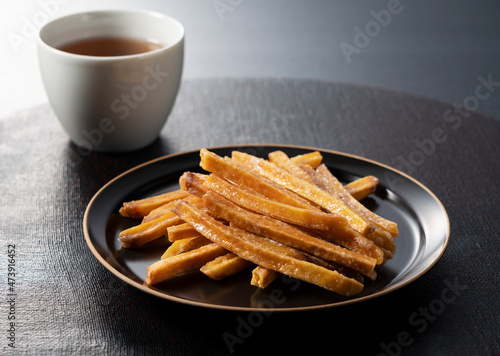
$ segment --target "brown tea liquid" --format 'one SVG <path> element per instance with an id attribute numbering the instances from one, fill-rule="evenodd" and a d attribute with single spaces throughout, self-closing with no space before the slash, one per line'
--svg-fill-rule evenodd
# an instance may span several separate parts
<path id="1" fill-rule="evenodd" d="M 117 56 L 130 55 L 148 52 L 163 47 L 159 44 L 148 40 L 140 39 L 113 37 L 100 37 L 96 38 L 91 38 L 74 41 L 59 47 L 60 50 L 70 53 L 82 55 L 95 56 Z"/>

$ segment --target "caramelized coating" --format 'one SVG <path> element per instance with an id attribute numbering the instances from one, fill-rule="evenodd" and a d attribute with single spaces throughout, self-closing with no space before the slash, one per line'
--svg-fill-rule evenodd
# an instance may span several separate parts
<path id="1" fill-rule="evenodd" d="M 315 169 L 319 166 L 322 162 L 323 157 L 319 151 L 315 151 L 304 154 L 295 156 L 291 158 L 292 162 L 296 164 L 301 164 L 310 166 Z"/>
<path id="2" fill-rule="evenodd" d="M 143 223 L 154 220 L 161 217 L 162 216 L 171 211 L 171 209 L 175 203 L 177 201 L 175 200 L 173 201 L 165 204 L 153 210 L 143 218 L 142 223 Z M 183 199 L 194 204 L 199 207 L 203 204 L 201 198 L 191 194 L 190 194 L 185 197 L 181 199 Z"/>
<path id="3" fill-rule="evenodd" d="M 182 220 L 171 211 L 158 218 L 148 222 L 137 225 L 122 231 L 119 235 L 118 241 L 119 240 L 124 248 L 136 248 L 165 235 L 167 227 L 179 224 Z"/>
<path id="4" fill-rule="evenodd" d="M 212 279 L 216 280 L 220 280 L 226 278 L 246 269 L 252 266 L 254 264 L 248 261 L 247 261 L 232 253 L 227 254 L 219 257 L 209 262 L 202 267 L 200 271 Z"/>
<path id="5" fill-rule="evenodd" d="M 253 269 L 252 274 L 251 285 L 261 288 L 265 288 L 277 278 L 282 274 L 276 271 L 260 266 L 258 266 Z"/>
<path id="6" fill-rule="evenodd" d="M 376 191 L 377 185 L 378 187 L 379 181 L 377 177 L 371 176 L 366 176 L 349 183 L 344 186 L 347 191 L 357 200 L 359 201 L 367 197 Z"/>
<path id="7" fill-rule="evenodd" d="M 352 251 L 372 258 L 376 260 L 378 265 L 383 264 L 386 260 L 384 251 L 369 239 L 353 229 L 350 228 L 346 231 L 340 231 L 340 230 L 325 232 L 316 232 L 320 238 L 346 248 Z M 314 231 L 308 233 L 314 234 Z"/>
<path id="8" fill-rule="evenodd" d="M 203 198 L 205 206 L 210 214 L 224 219 L 245 230 L 274 240 L 284 244 L 327 260 L 335 262 L 367 274 L 371 273 L 376 265 L 376 260 L 354 252 L 312 236 L 293 226 L 269 217 L 253 213 L 250 211 L 237 206 L 221 196 L 213 192 L 208 192 Z"/>
<path id="9" fill-rule="evenodd" d="M 175 214 L 171 210 L 174 205 L 175 201 L 174 201 L 156 209 L 144 218 L 145 222 L 122 231 L 119 235 L 118 241 L 119 240 L 124 248 L 136 248 L 163 236 L 167 234 L 167 229 L 172 226 L 182 223 L 181 219 Z M 189 195 L 185 197 L 186 201 L 191 202 L 196 206 L 201 207 L 203 206 L 203 200 L 188 193 Z"/>
<path id="10" fill-rule="evenodd" d="M 170 245 L 161 257 L 163 259 L 177 255 L 181 253 L 187 252 L 208 244 L 212 242 L 211 241 L 200 235 L 199 236 L 176 241 Z"/>
<path id="11" fill-rule="evenodd" d="M 150 285 L 159 283 L 179 274 L 196 269 L 201 267 L 210 261 L 218 257 L 227 253 L 227 251 L 221 246 L 214 243 L 211 243 L 196 249 L 157 261 L 147 268 L 145 282 Z"/>
<path id="12" fill-rule="evenodd" d="M 155 209 L 174 200 L 181 199 L 189 195 L 189 193 L 183 190 L 176 190 L 171 192 L 170 192 L 147 198 L 123 203 L 123 207 L 119 209 L 120 214 L 127 217 L 134 218 L 141 218 L 145 216 Z"/>
<path id="13" fill-rule="evenodd" d="M 241 152 L 233 151 L 232 157 L 235 161 L 245 165 L 249 169 L 262 175 L 285 188 L 290 190 L 311 201 L 317 204 L 329 212 L 345 217 L 349 221 L 349 226 L 363 234 L 370 232 L 370 225 L 358 214 L 348 207 L 342 202 L 315 185 L 296 177 L 269 161 Z"/>
<path id="14" fill-rule="evenodd" d="M 394 222 L 383 218 L 368 209 L 351 195 L 338 180 L 323 163 L 315 170 L 310 171 L 310 175 L 316 184 L 341 200 L 349 207 L 367 220 L 373 223 L 379 227 L 389 232 L 395 238 L 398 234 L 397 224 Z"/>
<path id="15" fill-rule="evenodd" d="M 167 236 L 169 241 L 173 242 L 184 239 L 189 238 L 200 236 L 200 234 L 188 224 L 186 223 L 182 223 L 177 225 L 171 226 L 167 228 Z"/>
<path id="16" fill-rule="evenodd" d="M 305 209 L 319 209 L 306 200 L 270 181 L 264 178 L 260 175 L 252 172 L 237 164 L 228 158 L 223 158 L 212 152 L 202 149 L 200 153 L 201 160 L 200 165 L 202 168 L 238 185 L 243 187 L 255 193 L 281 203 Z"/>
<path id="17" fill-rule="evenodd" d="M 186 172 L 180 177 L 179 182 L 181 189 L 189 192 L 192 194 L 197 196 L 201 198 L 207 191 L 203 184 L 205 179 L 206 179 L 206 175 L 198 173 Z"/>
<path id="18" fill-rule="evenodd" d="M 233 227 L 224 225 L 209 216 L 187 202 L 179 201 L 173 209 L 182 219 L 190 224 L 208 239 L 244 259 L 280 273 L 311 283 L 343 295 L 352 295 L 358 293 L 363 289 L 363 285 L 355 280 L 344 276 L 339 273 L 300 259 L 292 257 L 273 247 L 274 244 L 265 243 L 255 235 Z"/>
<path id="19" fill-rule="evenodd" d="M 323 157 L 317 151 L 289 158 L 283 151 L 270 152 L 268 161 L 236 150 L 229 159 L 203 149 L 200 152 L 200 164 L 209 174 L 186 172 L 179 179 L 180 190 L 145 199 L 124 203 L 119 212 L 126 217 L 143 218 L 140 224 L 120 232 L 119 238 L 124 248 L 138 247 L 166 234 L 172 243 L 159 260 L 147 268 L 146 284 L 156 284 L 182 273 L 197 269 L 215 281 L 226 278 L 254 265 L 251 284 L 263 289 L 282 274 L 305 281 L 346 296 L 358 293 L 363 289 L 364 276 L 374 281 L 377 277 L 376 266 L 383 264 L 395 254 L 395 238 L 398 234 L 397 224 L 370 211 L 358 201 L 374 192 L 379 182 L 376 177 L 367 176 L 343 186 L 322 162 Z"/>
<path id="20" fill-rule="evenodd" d="M 284 204 L 264 198 L 229 182 L 212 174 L 207 179 L 205 183 L 206 187 L 230 200 L 236 204 L 258 213 L 265 215 L 294 224 L 314 229 L 329 231 L 334 230 L 347 230 L 347 222 L 345 218 L 337 215 L 314 210 L 308 210 Z"/>
<path id="21" fill-rule="evenodd" d="M 275 164 L 279 167 L 285 170 L 291 174 L 310 183 L 310 184 L 314 184 L 312 179 L 304 170 L 300 168 L 300 165 L 290 160 L 288 156 L 284 152 L 280 151 L 275 151 L 268 154 L 269 161 Z M 313 169 L 310 165 L 304 165 L 312 169 Z"/>

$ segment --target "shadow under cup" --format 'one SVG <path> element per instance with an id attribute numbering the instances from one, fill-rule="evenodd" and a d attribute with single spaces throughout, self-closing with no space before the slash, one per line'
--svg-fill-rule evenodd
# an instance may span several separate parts
<path id="1" fill-rule="evenodd" d="M 165 15 L 146 11 L 99 11 L 70 15 L 55 20 L 45 25 L 40 31 L 37 43 L 39 62 L 42 78 L 51 106 L 66 132 L 82 153 L 91 151 L 120 152 L 135 150 L 149 145 L 157 138 L 169 115 L 176 98 L 182 74 L 184 45 L 184 28 L 178 21 Z M 58 49 L 69 43 L 91 38 L 122 38 L 146 40 L 160 44 L 159 48 L 143 53 L 118 56 L 91 56 L 68 53 Z"/>

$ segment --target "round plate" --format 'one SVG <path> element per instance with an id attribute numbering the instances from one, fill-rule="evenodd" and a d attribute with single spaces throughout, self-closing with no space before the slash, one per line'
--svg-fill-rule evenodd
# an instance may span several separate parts
<path id="1" fill-rule="evenodd" d="M 376 192 L 362 201 L 367 207 L 382 217 L 395 221 L 398 225 L 399 235 L 396 239 L 397 250 L 393 259 L 377 269 L 378 276 L 376 281 L 365 281 L 365 289 L 353 297 L 344 297 L 305 282 L 283 276 L 263 290 L 250 285 L 251 269 L 220 281 L 214 281 L 197 271 L 188 272 L 154 286 L 145 285 L 146 268 L 159 259 L 169 243 L 164 237 L 136 249 L 123 249 L 118 239 L 119 233 L 124 229 L 137 224 L 137 220 L 122 217 L 118 212 L 123 202 L 143 198 L 173 190 L 179 189 L 178 178 L 186 171 L 203 172 L 199 165 L 199 150 L 170 155 L 145 163 L 122 174 L 111 181 L 98 191 L 87 207 L 84 218 L 84 233 L 89 248 L 101 264 L 125 282 L 143 291 L 168 300 L 198 306 L 231 310 L 256 311 L 288 311 L 314 309 L 344 305 L 376 297 L 395 290 L 415 280 L 431 268 L 441 257 L 448 243 L 450 230 L 448 216 L 443 206 L 433 193 L 420 183 L 403 173 L 382 164 L 359 157 L 338 152 L 307 147 L 267 145 L 227 146 L 208 149 L 222 156 L 229 155 L 235 149 L 266 158 L 269 152 L 279 149 L 292 156 L 318 150 L 323 155 L 323 162 L 341 182 L 346 183 L 367 175 L 374 175 L 381 181 Z"/>

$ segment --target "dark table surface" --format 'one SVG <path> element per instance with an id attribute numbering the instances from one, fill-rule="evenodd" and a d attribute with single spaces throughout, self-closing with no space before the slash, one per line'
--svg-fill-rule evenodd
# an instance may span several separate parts
<path id="1" fill-rule="evenodd" d="M 281 79 L 184 80 L 175 107 L 158 141 L 143 150 L 126 154 L 81 153 L 70 143 L 49 106 L 45 105 L 19 112 L 0 121 L 1 166 L 0 225 L 3 253 L 2 261 L 1 348 L 3 354 L 61 355 L 122 354 L 223 355 L 231 353 L 223 335 L 227 333 L 237 334 L 241 320 L 248 320 L 249 313 L 201 308 L 171 302 L 149 295 L 121 281 L 102 266 L 88 249 L 82 229 L 84 211 L 93 195 L 112 178 L 137 165 L 163 155 L 212 146 L 263 143 L 290 144 L 337 150 L 375 160 L 401 170 L 420 181 L 435 193 L 447 210 L 451 226 L 450 242 L 443 256 L 429 272 L 405 287 L 375 299 L 343 307 L 292 313 L 270 313 L 255 327 L 240 333 L 241 339 L 234 347 L 235 355 L 321 353 L 333 354 L 337 352 L 368 355 L 480 355 L 500 353 L 499 296 L 500 245 L 498 241 L 500 202 L 500 119 L 454 104 L 389 90 L 321 81 Z M 9 348 L 9 311 L 15 315 L 15 349 Z M 9 257 L 15 257 L 15 285 L 6 282 Z M 443 302 L 443 292 L 454 289 L 454 297 Z M 10 286 L 15 294 L 14 304 L 8 295 Z M 420 143 L 434 141 L 425 151 Z M 439 141 L 433 136 L 437 129 L 441 132 Z"/>

